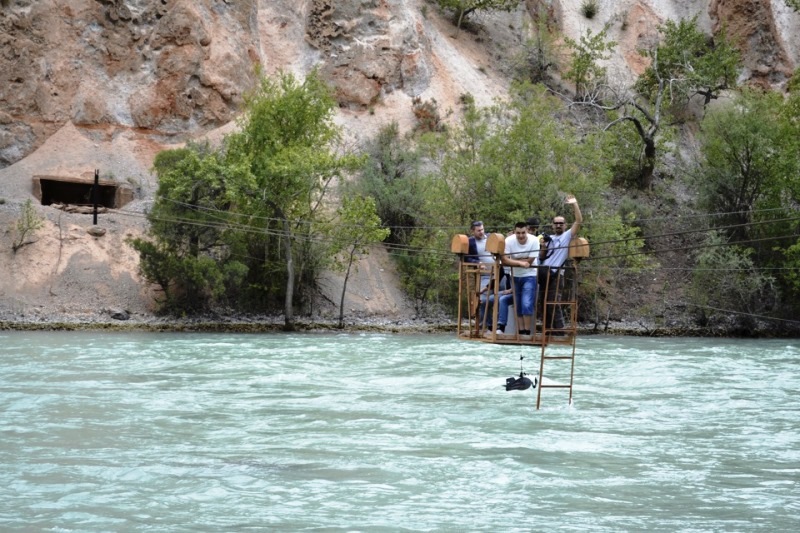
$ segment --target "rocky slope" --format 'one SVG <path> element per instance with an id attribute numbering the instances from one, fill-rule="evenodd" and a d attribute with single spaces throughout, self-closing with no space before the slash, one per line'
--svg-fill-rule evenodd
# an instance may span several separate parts
<path id="1" fill-rule="evenodd" d="M 480 14 L 472 31 L 457 31 L 432 3 L 418 0 L 7 0 L 0 5 L 0 273 L 0 316 L 95 316 L 104 308 L 120 308 L 145 316 L 152 308 L 152 291 L 137 277 L 135 256 L 124 240 L 144 230 L 144 213 L 157 185 L 149 169 L 156 152 L 198 138 L 218 139 L 233 128 L 245 92 L 255 84 L 257 68 L 270 75 L 282 69 L 302 75 L 315 67 L 334 88 L 341 107 L 337 120 L 352 143 L 362 142 L 392 119 L 408 130 L 414 123 L 411 98 L 433 99 L 456 120 L 459 96 L 470 92 L 482 106 L 505 94 L 512 72 L 510 63 L 527 36 L 532 17 L 545 16 L 562 32 L 576 38 L 588 28 L 596 32 L 607 22 L 619 46 L 610 66 L 615 75 L 628 78 L 645 68 L 636 51 L 664 20 L 696 15 L 709 34 L 724 26 L 746 54 L 742 81 L 781 87 L 797 64 L 800 56 L 800 17 L 778 0 L 598 1 L 599 13 L 592 21 L 580 15 L 580 0 L 528 0 L 512 13 Z M 25 200 L 34 198 L 33 176 L 90 179 L 97 168 L 104 179 L 133 188 L 136 201 L 100 219 L 106 234 L 97 238 L 86 233 L 92 218 L 37 205 L 46 222 L 35 242 L 12 254 L 13 225 Z M 401 297 L 387 256 L 379 251 L 361 267 L 346 305 L 354 313 L 405 317 L 414 313 Z M 334 274 L 326 278 L 327 298 L 333 301 L 341 281 Z"/>

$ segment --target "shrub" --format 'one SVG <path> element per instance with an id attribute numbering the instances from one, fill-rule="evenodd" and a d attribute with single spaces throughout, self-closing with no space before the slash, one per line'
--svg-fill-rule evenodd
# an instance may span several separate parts
<path id="1" fill-rule="evenodd" d="M 17 220 L 15 228 L 15 236 L 12 243 L 12 251 L 15 253 L 22 247 L 28 244 L 32 244 L 34 242 L 28 239 L 43 226 L 43 220 L 38 214 L 34 208 L 31 200 L 27 200 L 23 206 L 20 218 Z"/>
<path id="2" fill-rule="evenodd" d="M 417 120 L 416 130 L 422 132 L 427 132 L 444 131 L 444 126 L 437 101 L 434 99 L 424 101 L 419 97 L 412 98 L 413 112 Z"/>
<path id="3" fill-rule="evenodd" d="M 583 0 L 580 9 L 581 13 L 588 19 L 593 19 L 598 12 L 598 5 L 596 0 Z"/>

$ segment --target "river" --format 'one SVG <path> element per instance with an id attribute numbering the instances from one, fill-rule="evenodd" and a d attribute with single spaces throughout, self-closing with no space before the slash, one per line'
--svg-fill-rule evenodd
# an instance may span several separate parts
<path id="1" fill-rule="evenodd" d="M 538 351 L 463 341 L 444 335 L 340 334 L 231 334 L 0 332 L 0 531 L 543 531 L 557 529 L 583 531 L 800 531 L 800 340 L 657 339 L 601 336 L 578 338 L 573 405 L 568 405 L 566 391 L 544 389 L 541 410 L 535 410 L 535 391 L 504 391 L 504 379 L 520 372 L 520 356 L 527 372 L 538 371 Z"/>

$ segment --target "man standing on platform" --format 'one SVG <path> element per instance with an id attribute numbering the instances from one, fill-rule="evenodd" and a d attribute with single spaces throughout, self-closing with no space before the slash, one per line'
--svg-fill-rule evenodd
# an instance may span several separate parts
<path id="1" fill-rule="evenodd" d="M 559 305 L 552 305 L 546 310 L 544 306 L 545 301 L 552 302 L 559 300 L 559 287 L 561 270 L 568 257 L 570 241 L 576 236 L 583 220 L 577 200 L 573 195 L 567 195 L 565 203 L 572 205 L 574 220 L 570 228 L 565 231 L 566 221 L 563 216 L 555 216 L 552 221 L 553 232 L 545 246 L 541 247 L 539 257 L 539 277 L 538 281 L 540 289 L 539 294 L 539 308 L 543 310 L 544 321 L 549 329 L 563 330 L 564 326 L 563 314 Z"/>

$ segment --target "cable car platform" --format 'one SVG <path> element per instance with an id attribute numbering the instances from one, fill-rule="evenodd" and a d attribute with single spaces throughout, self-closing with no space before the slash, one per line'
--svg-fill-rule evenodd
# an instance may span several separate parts
<path id="1" fill-rule="evenodd" d="M 493 263 L 467 261 L 468 243 L 466 235 L 458 235 L 453 239 L 452 251 L 459 255 L 459 286 L 457 336 L 460 340 L 512 346 L 530 346 L 540 350 L 540 358 L 535 408 L 540 409 L 542 389 L 549 388 L 567 389 L 569 393 L 569 404 L 572 405 L 574 369 L 576 350 L 578 305 L 577 294 L 579 259 L 588 256 L 588 243 L 583 239 L 575 239 L 570 245 L 570 259 L 559 268 L 551 268 L 544 274 L 539 270 L 533 316 L 530 320 L 531 334 L 520 334 L 516 322 L 520 317 L 515 316 L 517 294 L 506 290 L 501 304 L 500 269 L 507 268 L 513 278 L 513 267 L 503 267 L 500 256 L 504 253 L 505 240 L 502 234 L 489 234 L 486 248 L 496 259 Z M 497 330 L 497 325 L 500 305 L 508 305 L 508 322 L 503 333 Z M 545 361 L 551 362 L 548 366 L 548 373 L 555 372 L 557 376 L 556 380 L 544 376 Z"/>

